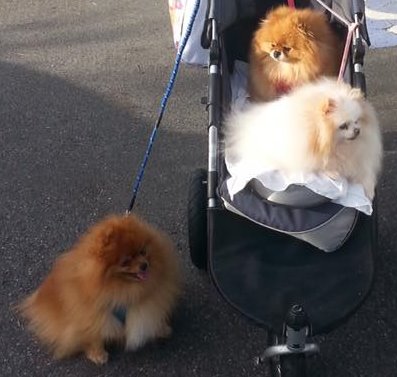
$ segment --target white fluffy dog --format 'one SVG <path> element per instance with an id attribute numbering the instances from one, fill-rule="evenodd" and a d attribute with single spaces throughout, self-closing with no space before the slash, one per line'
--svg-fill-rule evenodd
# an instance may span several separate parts
<path id="1" fill-rule="evenodd" d="M 374 109 L 365 99 L 360 90 L 352 88 L 350 85 L 329 79 L 322 79 L 316 82 L 307 84 L 272 102 L 250 105 L 245 110 L 232 114 L 226 123 L 225 136 L 225 152 L 227 160 L 235 162 L 239 161 L 272 170 L 280 170 L 286 172 L 323 173 L 335 179 L 344 178 L 353 183 L 362 184 L 367 196 L 372 200 L 381 165 L 382 157 L 382 147 L 381 134 Z"/>

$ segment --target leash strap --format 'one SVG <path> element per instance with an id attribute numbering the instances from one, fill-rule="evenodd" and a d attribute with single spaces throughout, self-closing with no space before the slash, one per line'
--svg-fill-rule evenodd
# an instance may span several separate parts
<path id="1" fill-rule="evenodd" d="M 287 2 L 289 7 L 291 8 L 295 8 L 295 0 L 288 0 Z"/>
<path id="2" fill-rule="evenodd" d="M 188 24 L 184 35 L 178 47 L 178 51 L 175 60 L 174 66 L 168 83 L 161 102 L 158 116 L 150 136 L 147 147 L 132 189 L 132 196 L 128 207 L 125 213 L 129 214 L 132 210 L 135 203 L 139 188 L 142 181 L 145 169 L 156 137 L 157 132 L 166 109 L 167 103 L 172 91 L 179 68 L 182 57 L 182 55 L 188 40 L 191 34 L 194 22 L 198 12 L 200 4 L 200 0 L 196 0 L 191 17 Z"/>

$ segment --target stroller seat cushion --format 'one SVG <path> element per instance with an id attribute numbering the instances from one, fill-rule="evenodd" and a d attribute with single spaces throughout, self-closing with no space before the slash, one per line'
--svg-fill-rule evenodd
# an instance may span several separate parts
<path id="1" fill-rule="evenodd" d="M 346 241 L 353 230 L 358 217 L 359 211 L 353 208 L 345 207 L 327 200 L 323 201 L 324 198 L 320 196 L 314 196 L 311 198 L 312 204 L 317 200 L 318 204 L 309 206 L 307 208 L 294 206 L 281 205 L 270 201 L 263 198 L 254 187 L 250 184 L 236 194 L 232 198 L 229 193 L 226 179 L 219 187 L 219 193 L 226 209 L 248 219 L 257 224 L 269 229 L 286 234 L 306 242 L 325 252 L 330 252 L 339 249 Z M 297 201 L 303 191 L 295 191 L 298 193 L 295 197 Z"/>
<path id="2" fill-rule="evenodd" d="M 324 196 L 320 195 L 309 189 L 305 186 L 293 184 L 288 186 L 284 191 L 274 191 L 264 186 L 260 181 L 256 179 L 252 179 L 249 184 L 253 189 L 256 192 L 262 197 L 271 202 L 293 207 L 300 208 L 307 208 L 320 205 L 327 202 L 331 200 L 331 199 Z"/>

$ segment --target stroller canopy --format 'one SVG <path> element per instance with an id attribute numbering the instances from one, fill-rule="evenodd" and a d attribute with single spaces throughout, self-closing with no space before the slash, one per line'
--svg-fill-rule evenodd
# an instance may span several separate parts
<path id="1" fill-rule="evenodd" d="M 282 0 L 217 0 L 215 1 L 209 1 L 208 14 L 216 18 L 219 24 L 221 32 L 240 21 L 245 19 L 262 18 L 268 9 L 274 6 L 287 3 Z M 364 0 L 323 0 L 323 2 L 341 16 L 353 23 L 355 13 L 360 13 L 364 16 L 365 6 Z M 296 0 L 296 7 L 312 7 L 321 10 L 325 9 L 315 0 Z M 369 46 L 369 40 L 367 30 L 362 30 L 362 35 Z M 337 22 L 332 15 L 330 18 L 331 23 Z"/>

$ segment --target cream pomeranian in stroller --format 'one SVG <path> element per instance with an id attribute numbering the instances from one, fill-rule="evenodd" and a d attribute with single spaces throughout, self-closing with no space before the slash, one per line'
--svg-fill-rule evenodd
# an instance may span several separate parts
<path id="1" fill-rule="evenodd" d="M 226 125 L 225 151 L 227 161 L 243 161 L 248 165 L 259 166 L 271 170 L 280 170 L 284 172 L 323 173 L 334 179 L 344 178 L 353 183 L 363 184 L 366 195 L 372 200 L 374 194 L 374 190 L 381 165 L 382 147 L 380 130 L 374 109 L 364 98 L 361 91 L 347 84 L 328 79 L 324 79 L 308 84 L 273 102 L 251 105 L 246 109 L 231 115 Z"/>

